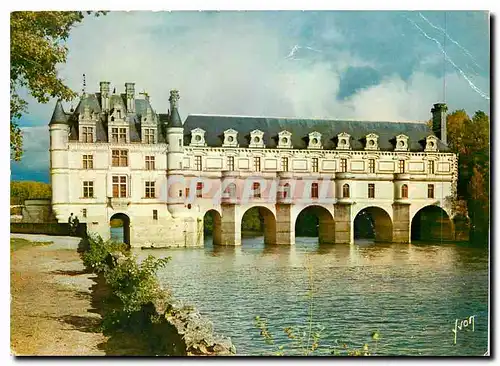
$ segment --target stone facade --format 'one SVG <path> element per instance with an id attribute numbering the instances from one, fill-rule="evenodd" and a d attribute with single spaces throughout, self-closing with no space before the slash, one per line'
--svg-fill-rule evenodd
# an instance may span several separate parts
<path id="1" fill-rule="evenodd" d="M 206 213 L 212 214 L 214 225 L 214 245 L 241 245 L 241 220 L 248 209 L 258 207 L 264 220 L 266 244 L 295 244 L 295 223 L 300 212 L 308 208 L 319 218 L 319 243 L 352 243 L 354 239 L 354 220 L 360 212 L 368 212 L 373 219 L 378 241 L 410 242 L 412 226 L 421 230 L 426 225 L 421 213 L 438 208 L 449 232 L 441 237 L 453 238 L 452 213 L 446 202 L 454 195 L 457 176 L 457 158 L 425 123 L 304 120 L 256 117 L 191 115 L 182 123 L 178 113 L 178 91 L 171 92 L 169 113 L 162 114 L 155 113 L 146 94 L 143 99 L 136 99 L 134 83 L 127 83 L 124 94 L 109 93 L 109 83 L 102 81 L 100 93 L 83 95 L 76 109 L 65 113 L 59 101 L 49 124 L 52 192 L 52 208 L 59 222 L 66 222 L 70 213 L 76 214 L 81 222 L 86 223 L 89 231 L 98 233 L 104 238 L 110 238 L 109 222 L 117 214 L 125 214 L 129 219 L 130 243 L 132 247 L 204 246 L 203 221 Z M 432 110 L 434 127 L 439 126 L 438 134 L 445 133 L 443 104 L 436 104 Z M 412 225 L 416 214 L 423 225 Z"/>

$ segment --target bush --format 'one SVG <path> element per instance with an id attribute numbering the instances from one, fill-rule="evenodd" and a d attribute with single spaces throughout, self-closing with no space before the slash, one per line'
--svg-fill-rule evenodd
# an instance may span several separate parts
<path id="1" fill-rule="evenodd" d="M 111 253 L 118 252 L 125 254 L 127 253 L 127 248 L 126 244 L 122 243 L 118 243 L 114 241 L 109 240 L 105 241 L 98 235 L 90 235 L 88 238 L 89 244 L 87 250 L 82 254 L 82 258 L 85 266 L 93 271 L 93 272 L 98 273 L 103 272 L 107 266 L 107 262 Z"/>

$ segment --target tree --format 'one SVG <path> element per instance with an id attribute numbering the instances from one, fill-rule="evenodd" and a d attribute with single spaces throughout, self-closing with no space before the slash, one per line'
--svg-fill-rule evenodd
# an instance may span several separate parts
<path id="1" fill-rule="evenodd" d="M 59 98 L 68 101 L 77 95 L 57 76 L 56 64 L 65 63 L 68 50 L 65 44 L 71 28 L 82 21 L 84 17 L 84 12 L 75 11 L 71 12 L 55 11 L 32 12 L 22 11 L 11 13 L 10 25 L 11 31 L 10 60 L 11 60 L 10 73 L 10 135 L 11 157 L 18 162 L 22 156 L 22 134 L 18 124 L 19 119 L 27 109 L 27 103 L 19 94 L 19 89 L 26 88 L 39 103 L 46 103 L 52 98 Z M 94 12 L 97 16 L 105 12 Z"/>
<path id="2" fill-rule="evenodd" d="M 447 122 L 448 144 L 452 151 L 458 154 L 458 197 L 466 201 L 467 210 L 470 220 L 470 237 L 472 242 L 487 242 L 489 231 L 489 118 L 483 111 L 477 111 L 471 120 L 465 111 L 459 110 L 447 115 Z"/>

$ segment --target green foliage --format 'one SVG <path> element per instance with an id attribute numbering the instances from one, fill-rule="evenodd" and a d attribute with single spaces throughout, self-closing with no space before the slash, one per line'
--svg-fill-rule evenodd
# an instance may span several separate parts
<path id="1" fill-rule="evenodd" d="M 464 110 L 459 110 L 447 115 L 447 125 L 448 143 L 452 151 L 458 154 L 458 182 L 457 187 L 458 201 L 453 203 L 455 212 L 465 215 L 464 208 L 466 207 L 470 222 L 470 239 L 474 242 L 487 242 L 489 231 L 489 162 L 490 158 L 489 147 L 489 117 L 483 111 L 477 111 L 471 119 Z M 460 198 L 466 201 L 465 207 L 460 206 Z"/>
<path id="2" fill-rule="evenodd" d="M 27 89 L 34 98 L 40 103 L 46 103 L 52 98 L 57 98 L 69 100 L 75 97 L 76 93 L 66 86 L 61 78 L 57 74 L 57 64 L 66 63 L 68 50 L 64 43 L 68 39 L 70 30 L 84 19 L 84 12 L 78 11 L 43 11 L 39 12 L 27 11 L 11 12 L 10 23 L 10 109 L 10 135 L 11 157 L 16 161 L 22 158 L 22 135 L 17 122 L 24 112 L 26 113 L 27 103 L 19 94 L 20 89 Z M 98 16 L 105 12 L 94 12 Z"/>
<path id="3" fill-rule="evenodd" d="M 89 244 L 88 248 L 82 255 L 83 262 L 86 267 L 92 269 L 93 272 L 98 273 L 103 272 L 107 268 L 110 254 L 117 252 L 126 253 L 127 246 L 123 243 L 119 243 L 109 240 L 105 241 L 98 235 L 90 235 L 88 239 Z"/>
<path id="4" fill-rule="evenodd" d="M 33 181 L 11 181 L 10 186 L 10 205 L 22 205 L 26 199 L 50 199 L 52 191 L 51 189 L 51 185 L 46 183 Z"/>
<path id="5" fill-rule="evenodd" d="M 111 288 L 113 292 L 122 302 L 122 311 L 129 314 L 140 310 L 143 305 L 166 299 L 166 292 L 160 288 L 156 275 L 157 270 L 165 266 L 169 261 L 171 257 L 157 259 L 150 254 L 142 263 L 138 264 L 136 258 L 132 256 L 126 257 L 122 260 L 117 262 L 115 266 L 107 268 L 104 273 L 106 281 Z"/>
<path id="6" fill-rule="evenodd" d="M 242 219 L 242 228 L 241 226 L 242 231 L 262 232 L 264 227 L 263 222 L 264 220 L 259 211 L 259 207 L 254 207 L 246 211 Z"/>

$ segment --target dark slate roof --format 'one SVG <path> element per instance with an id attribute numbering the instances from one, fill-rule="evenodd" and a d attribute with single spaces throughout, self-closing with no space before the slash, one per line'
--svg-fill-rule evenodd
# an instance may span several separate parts
<path id="1" fill-rule="evenodd" d="M 107 115 L 101 111 L 100 93 L 95 93 L 82 96 L 75 110 L 72 114 L 63 114 L 70 127 L 70 140 L 78 140 L 78 120 L 79 115 L 84 113 L 84 107 L 89 106 L 91 114 L 97 112 L 100 116 L 99 120 L 96 124 L 96 140 L 99 142 L 108 142 L 107 124 L 106 119 Z M 146 115 L 148 107 L 151 108 L 153 115 L 155 112 L 148 100 L 142 99 L 135 99 L 136 114 L 128 114 L 125 118 L 129 123 L 130 142 L 141 142 L 141 119 L 143 115 Z M 158 131 L 158 143 L 166 143 L 165 131 L 165 127 L 169 120 L 158 116 L 157 115 Z M 115 105 L 119 104 L 122 110 L 126 110 L 125 94 L 112 94 L 110 97 L 110 106 L 112 109 Z M 58 105 L 56 105 L 56 109 L 53 114 L 60 117 L 60 111 L 57 111 Z"/>
<path id="2" fill-rule="evenodd" d="M 353 150 L 364 150 L 364 139 L 367 134 L 374 133 L 379 136 L 378 142 L 381 151 L 393 151 L 395 146 L 395 137 L 400 134 L 408 135 L 410 151 L 424 151 L 426 137 L 433 134 L 432 130 L 425 123 L 415 122 L 389 122 L 307 119 L 302 119 L 267 117 L 231 116 L 203 115 L 189 115 L 184 124 L 185 144 L 189 145 L 191 129 L 200 128 L 205 130 L 205 140 L 208 146 L 218 147 L 222 146 L 224 131 L 230 129 L 238 130 L 238 140 L 240 147 L 248 147 L 250 132 L 257 129 L 263 131 L 265 146 L 269 148 L 277 147 L 277 137 L 279 132 L 286 130 L 292 133 L 292 144 L 294 149 L 302 149 L 307 148 L 309 133 L 316 131 L 322 133 L 322 142 L 324 149 L 335 149 L 337 144 L 337 137 L 339 133 L 345 132 L 351 135 L 350 143 Z M 448 147 L 438 140 L 438 147 L 440 151 L 448 151 Z"/>
<path id="3" fill-rule="evenodd" d="M 183 126 L 182 121 L 178 112 L 178 109 L 174 107 L 170 113 L 170 120 L 168 126 L 169 127 L 181 127 Z"/>
<path id="4" fill-rule="evenodd" d="M 59 100 L 58 100 L 55 107 L 53 114 L 49 123 L 49 125 L 60 123 L 58 124 L 66 124 L 68 120 L 67 114 L 64 112 L 61 101 Z"/>

